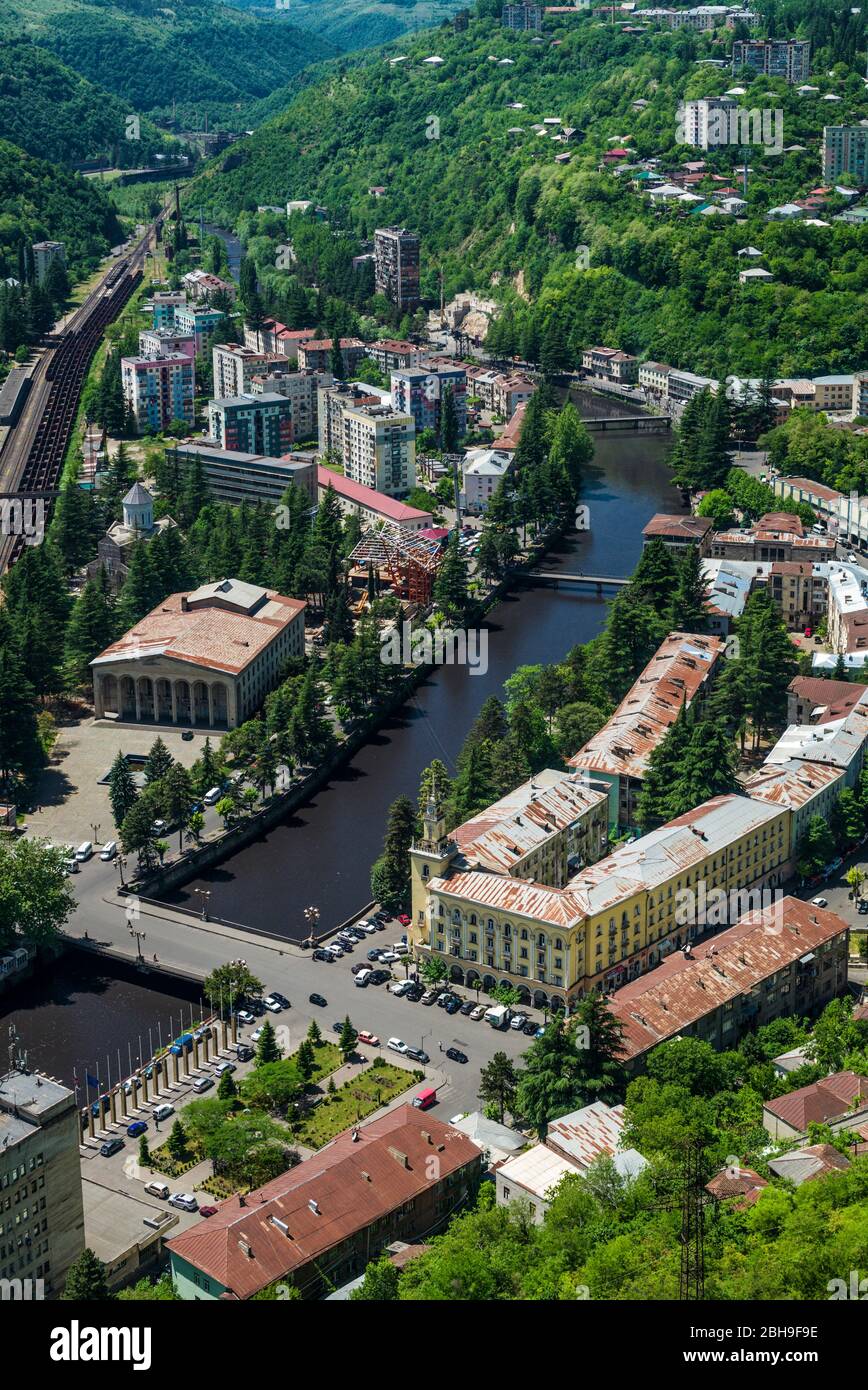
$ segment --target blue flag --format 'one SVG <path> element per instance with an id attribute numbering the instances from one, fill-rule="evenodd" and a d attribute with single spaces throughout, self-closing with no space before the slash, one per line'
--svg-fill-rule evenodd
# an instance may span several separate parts
<path id="1" fill-rule="evenodd" d="M 88 1072 L 86 1072 L 86 1083 L 88 1087 L 93 1087 L 99 1090 L 99 1079 L 94 1077 Z"/>

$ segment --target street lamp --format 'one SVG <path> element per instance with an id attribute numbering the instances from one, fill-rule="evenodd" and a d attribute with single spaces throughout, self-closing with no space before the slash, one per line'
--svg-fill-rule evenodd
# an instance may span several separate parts
<path id="1" fill-rule="evenodd" d="M 129 932 L 131 936 L 136 941 L 137 953 L 137 965 L 143 965 L 144 961 L 141 948 L 141 944 L 146 938 L 146 933 L 137 929 L 129 922 Z"/>
<path id="2" fill-rule="evenodd" d="M 208 905 L 211 894 L 211 890 L 199 889 L 197 888 L 192 891 L 202 898 L 201 919 L 206 921 L 209 920 L 208 915 Z"/>
<path id="3" fill-rule="evenodd" d="M 125 881 L 123 875 L 123 869 L 127 861 L 123 855 L 119 853 L 117 857 L 117 865 L 119 873 L 120 883 L 121 888 L 125 886 Z"/>
<path id="4" fill-rule="evenodd" d="M 316 938 L 315 934 L 321 914 L 317 907 L 310 905 L 303 910 L 303 914 L 309 929 L 307 941 L 312 945 L 316 945 Z"/>
<path id="5" fill-rule="evenodd" d="M 92 839 L 94 844 L 99 843 L 99 831 L 101 827 L 99 823 L 90 823 L 90 827 L 92 832 Z"/>

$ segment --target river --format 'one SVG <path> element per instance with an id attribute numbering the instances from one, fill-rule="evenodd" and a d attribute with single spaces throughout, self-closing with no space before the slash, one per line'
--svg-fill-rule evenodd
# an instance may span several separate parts
<path id="1" fill-rule="evenodd" d="M 310 903 L 320 908 L 323 925 L 341 921 L 369 899 L 369 869 L 380 850 L 389 805 L 400 793 L 416 798 L 420 771 L 437 756 L 451 768 L 472 721 L 489 694 L 502 695 L 503 682 L 519 665 L 560 660 L 571 646 L 597 635 L 605 618 L 606 600 L 569 590 L 529 586 L 519 589 L 489 614 L 488 672 L 472 677 L 465 668 L 441 667 L 418 690 L 402 714 L 368 743 L 339 776 L 276 829 L 176 895 L 174 901 L 197 905 L 192 889 L 208 886 L 212 914 L 298 940 L 305 932 L 302 909 Z M 160 1041 L 187 1023 L 200 1002 L 195 988 L 161 979 L 146 984 L 131 968 L 103 960 L 96 971 L 92 960 L 74 951 L 50 971 L 2 998 L 0 1024 L 13 1020 L 34 1066 L 71 1084 L 74 1069 L 81 1083 L 86 1069 L 103 1081 L 109 1066 L 113 1078 Z M 683 510 L 665 464 L 668 436 L 596 434 L 596 459 L 588 470 L 582 499 L 590 509 L 590 531 L 572 535 L 546 559 L 546 568 L 621 576 L 631 574 L 641 550 L 643 526 L 654 512 Z M 584 393 L 573 396 L 584 415 L 624 413 L 624 405 Z"/>
<path id="2" fill-rule="evenodd" d="M 433 758 L 441 758 L 452 771 L 466 733 L 488 695 L 502 696 L 504 680 L 522 664 L 559 661 L 570 647 L 597 635 L 605 618 L 606 600 L 572 591 L 530 586 L 517 590 L 489 614 L 488 671 L 473 675 L 464 667 L 440 667 L 416 692 L 399 717 L 382 729 L 330 783 L 274 830 L 166 900 L 196 908 L 195 888 L 210 889 L 209 909 L 214 916 L 297 940 L 308 934 L 302 911 L 310 903 L 320 909 L 322 925 L 338 923 L 369 900 L 369 869 L 381 849 L 388 808 L 398 795 L 417 796 L 420 772 Z M 596 434 L 597 451 L 582 494 L 590 512 L 590 531 L 569 537 L 546 561 L 546 568 L 618 576 L 630 575 L 641 551 L 643 527 L 655 510 L 683 510 L 664 461 L 669 437 L 626 434 Z M 585 414 L 623 412 L 624 406 L 591 396 Z"/>

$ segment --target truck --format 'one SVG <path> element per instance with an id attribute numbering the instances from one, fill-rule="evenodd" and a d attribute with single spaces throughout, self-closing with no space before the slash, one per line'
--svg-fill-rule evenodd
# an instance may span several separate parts
<path id="1" fill-rule="evenodd" d="M 484 1019 L 488 1024 L 494 1028 L 502 1030 L 508 1028 L 511 1017 L 511 1013 L 507 1006 L 499 1004 L 487 1009 L 484 1015 Z"/>

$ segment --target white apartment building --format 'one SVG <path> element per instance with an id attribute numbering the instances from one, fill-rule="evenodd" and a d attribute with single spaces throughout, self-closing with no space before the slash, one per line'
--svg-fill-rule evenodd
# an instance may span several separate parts
<path id="1" fill-rule="evenodd" d="M 403 496 L 416 485 L 415 455 L 415 427 L 412 415 L 394 411 L 389 405 L 366 405 L 343 410 L 343 458 L 345 474 L 350 479 L 389 496 Z"/>
<path id="2" fill-rule="evenodd" d="M 48 270 L 53 261 L 59 260 L 65 264 L 66 256 L 64 243 L 52 241 L 33 243 L 32 247 L 34 262 L 34 267 L 37 283 L 42 286 Z"/>
<path id="3" fill-rule="evenodd" d="M 682 119 L 683 143 L 697 148 L 706 149 L 730 143 L 729 136 L 729 113 L 737 109 L 737 102 L 731 98 L 721 97 L 689 101 L 684 103 Z"/>
<path id="4" fill-rule="evenodd" d="M 294 442 L 317 439 L 318 432 L 318 391 L 332 386 L 335 380 L 330 372 L 310 370 L 292 371 L 282 367 L 278 369 L 252 376 L 249 387 L 250 394 L 254 396 L 271 393 L 279 394 L 290 401 L 292 413 Z"/>
<path id="5" fill-rule="evenodd" d="M 213 380 L 213 396 L 218 399 L 242 396 L 250 393 L 250 384 L 254 374 L 260 374 L 276 362 L 286 365 L 286 359 L 281 355 L 263 352 L 235 344 L 215 344 L 212 348 Z"/>

